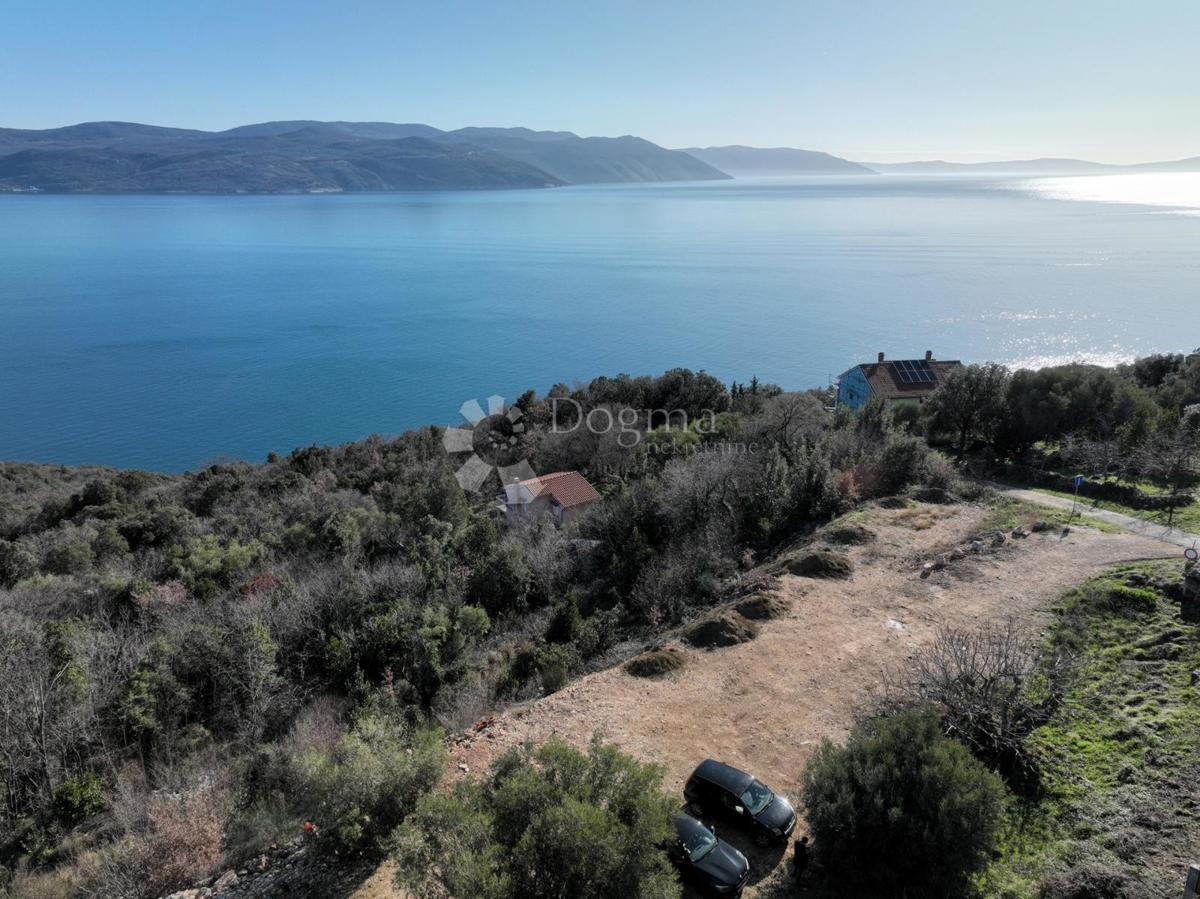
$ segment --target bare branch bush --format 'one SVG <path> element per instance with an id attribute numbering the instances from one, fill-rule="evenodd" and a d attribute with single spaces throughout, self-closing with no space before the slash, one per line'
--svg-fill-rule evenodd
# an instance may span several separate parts
<path id="1" fill-rule="evenodd" d="M 1046 649 L 1039 637 L 1027 631 L 1012 619 L 975 630 L 942 626 L 931 643 L 916 655 L 907 669 L 895 670 L 886 674 L 877 711 L 888 715 L 916 706 L 932 705 L 940 711 L 946 733 L 964 743 L 976 755 L 1014 781 L 1027 784 L 1036 782 L 1036 764 L 1027 749 L 1027 737 L 1050 718 L 1061 703 L 1074 661 L 1063 649 Z"/>

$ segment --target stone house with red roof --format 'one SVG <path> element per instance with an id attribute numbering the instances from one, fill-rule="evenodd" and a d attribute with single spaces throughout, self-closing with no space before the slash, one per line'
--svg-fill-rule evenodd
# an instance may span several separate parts
<path id="1" fill-rule="evenodd" d="M 601 497 L 594 487 L 577 471 L 562 471 L 514 482 L 505 486 L 504 492 L 498 499 L 496 510 L 499 516 L 508 523 L 548 514 L 558 526 L 566 524 L 576 517 L 583 508 Z"/>

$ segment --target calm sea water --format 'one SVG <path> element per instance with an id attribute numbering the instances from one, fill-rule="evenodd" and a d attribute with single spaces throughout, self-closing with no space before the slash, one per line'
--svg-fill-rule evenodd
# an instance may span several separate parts
<path id="1" fill-rule="evenodd" d="M 226 457 L 254 459 L 312 442 L 337 442 L 455 419 L 462 401 L 620 372 L 655 373 L 676 365 L 705 369 L 726 380 L 757 377 L 795 388 L 812 386 L 878 352 L 1037 364 L 1076 358 L 1112 362 L 1153 351 L 1190 349 L 1200 341 L 1200 217 L 1172 207 L 1175 194 L 1161 178 L 1143 193 L 1089 178 L 1021 180 L 879 176 L 499 192 L 267 197 L 0 196 L 0 458 L 181 470 Z"/>

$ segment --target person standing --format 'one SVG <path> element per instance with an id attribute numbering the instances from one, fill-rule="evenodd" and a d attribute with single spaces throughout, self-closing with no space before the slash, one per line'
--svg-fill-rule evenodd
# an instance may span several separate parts
<path id="1" fill-rule="evenodd" d="M 809 846 L 809 837 L 805 836 L 794 842 L 793 871 L 793 876 L 796 881 L 800 880 L 804 874 L 808 866 L 810 853 Z"/>

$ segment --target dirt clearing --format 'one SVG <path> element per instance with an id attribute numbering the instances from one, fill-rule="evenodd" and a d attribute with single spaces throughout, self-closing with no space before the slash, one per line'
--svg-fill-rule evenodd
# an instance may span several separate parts
<path id="1" fill-rule="evenodd" d="M 972 507 L 925 506 L 918 511 L 920 525 L 915 527 L 913 510 L 874 509 L 855 517 L 879 536 L 867 545 L 843 548 L 853 563 L 853 574 L 846 580 L 821 580 L 782 574 L 774 593 L 791 608 L 784 617 L 761 622 L 761 633 L 751 642 L 713 650 L 679 648 L 688 657 L 686 667 L 656 679 L 635 678 L 619 667 L 590 675 L 552 695 L 496 717 L 491 725 L 452 748 L 451 777 L 483 772 L 504 749 L 524 741 L 540 742 L 555 734 L 582 747 L 596 730 L 635 756 L 666 766 L 665 787 L 678 793 L 691 769 L 707 756 L 747 769 L 795 801 L 803 763 L 821 738 L 843 738 L 882 668 L 901 664 L 944 623 L 964 626 L 1014 615 L 1037 625 L 1040 613 L 1065 590 L 1117 563 L 1172 555 L 1176 549 L 1135 535 L 1111 535 L 1077 527 L 1065 538 L 1057 532 L 1038 534 L 959 559 L 921 579 L 924 562 L 959 546 L 980 529 L 988 511 Z M 747 896 L 762 895 L 783 873 L 777 853 L 768 858 L 749 852 L 757 871 Z M 393 896 L 386 866 L 357 894 L 363 899 Z"/>

